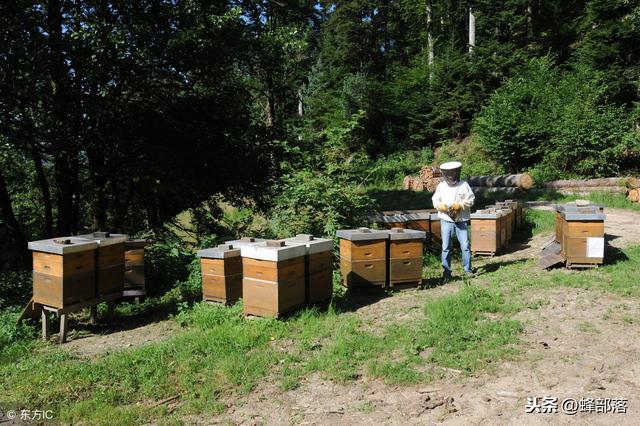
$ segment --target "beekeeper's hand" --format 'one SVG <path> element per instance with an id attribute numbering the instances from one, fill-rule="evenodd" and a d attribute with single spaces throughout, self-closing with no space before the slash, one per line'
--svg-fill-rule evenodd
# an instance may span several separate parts
<path id="1" fill-rule="evenodd" d="M 454 212 L 459 212 L 462 208 L 461 204 L 457 203 L 454 203 L 451 208 Z"/>
<path id="2" fill-rule="evenodd" d="M 447 211 L 448 210 L 447 206 L 443 203 L 441 202 L 438 206 L 438 211 L 443 212 L 443 213 Z"/>

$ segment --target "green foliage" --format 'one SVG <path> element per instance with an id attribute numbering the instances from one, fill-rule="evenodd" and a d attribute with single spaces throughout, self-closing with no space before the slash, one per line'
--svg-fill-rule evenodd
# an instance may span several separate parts
<path id="1" fill-rule="evenodd" d="M 608 104 L 607 89 L 603 84 L 602 76 L 590 69 L 579 65 L 572 71 L 563 71 L 555 66 L 549 58 L 532 59 L 529 64 L 492 95 L 475 122 L 475 130 L 479 133 L 483 146 L 506 170 L 513 172 L 529 169 L 533 164 L 538 164 L 533 170 L 534 177 L 540 180 L 573 176 L 592 177 L 616 175 L 629 152 L 629 135 L 632 131 L 632 120 L 623 107 Z"/>
<path id="2" fill-rule="evenodd" d="M 332 177 L 326 174 L 315 173 L 311 171 L 304 170 L 284 178 L 271 213 L 271 222 L 275 235 L 282 237 L 294 235 L 298 233 L 308 233 L 325 236 L 333 236 L 337 229 L 357 226 L 363 223 L 367 215 L 373 208 L 372 201 L 359 186 Z"/>
<path id="3" fill-rule="evenodd" d="M 23 356 L 32 346 L 32 340 L 35 336 L 35 332 L 34 328 L 23 321 L 18 323 L 18 319 L 20 315 L 20 310 L 15 308 L 0 310 L 0 366 L 5 362 L 10 362 L 19 356 Z"/>
<path id="4" fill-rule="evenodd" d="M 463 161 L 462 175 L 462 179 L 472 176 L 497 175 L 502 174 L 503 170 L 489 155 L 481 144 L 476 136 L 472 136 L 462 141 L 444 141 L 440 147 L 436 150 L 435 164 L 440 164 L 450 161 Z"/>

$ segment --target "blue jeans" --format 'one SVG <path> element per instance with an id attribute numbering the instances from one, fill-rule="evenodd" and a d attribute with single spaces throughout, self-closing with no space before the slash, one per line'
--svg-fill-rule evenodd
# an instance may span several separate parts
<path id="1" fill-rule="evenodd" d="M 452 222 L 441 220 L 442 250 L 442 265 L 446 272 L 451 272 L 451 268 L 450 264 L 451 258 L 451 242 L 454 231 L 459 242 L 462 254 L 462 260 L 465 273 L 466 272 L 471 272 L 471 258 L 470 245 L 468 233 L 468 222 Z"/>

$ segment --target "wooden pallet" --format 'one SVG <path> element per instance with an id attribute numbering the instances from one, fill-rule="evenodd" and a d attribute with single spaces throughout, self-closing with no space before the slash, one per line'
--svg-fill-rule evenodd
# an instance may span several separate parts
<path id="1" fill-rule="evenodd" d="M 97 305 L 104 302 L 108 303 L 108 320 L 112 317 L 117 300 L 122 297 L 123 292 L 116 292 L 111 294 L 98 297 L 61 308 L 44 305 L 34 302 L 34 310 L 41 310 L 42 330 L 42 337 L 44 341 L 48 341 L 50 336 L 49 331 L 49 317 L 48 313 L 54 313 L 60 318 L 59 344 L 66 343 L 68 328 L 68 314 L 76 312 L 88 307 L 91 308 L 91 316 L 94 321 L 97 315 Z"/>
<path id="2" fill-rule="evenodd" d="M 239 299 L 231 300 L 226 299 L 222 298 L 206 297 L 207 298 L 203 298 L 203 301 L 213 305 L 217 305 L 230 306 L 236 303 Z"/>
<path id="3" fill-rule="evenodd" d="M 390 284 L 390 288 L 394 290 L 399 290 L 418 287 L 422 285 L 422 279 L 414 281 L 391 281 Z"/>
<path id="4" fill-rule="evenodd" d="M 569 269 L 581 269 L 596 268 L 600 266 L 600 264 L 598 263 L 573 263 L 567 262 L 566 264 L 566 268 Z"/>
<path id="5" fill-rule="evenodd" d="M 484 256 L 494 257 L 495 256 L 497 252 L 493 251 L 472 251 L 472 255 L 475 256 L 477 255 Z"/>

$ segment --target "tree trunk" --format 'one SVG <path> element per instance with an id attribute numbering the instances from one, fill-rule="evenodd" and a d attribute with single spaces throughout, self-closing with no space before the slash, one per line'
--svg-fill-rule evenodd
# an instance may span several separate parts
<path id="1" fill-rule="evenodd" d="M 433 76 L 433 72 L 432 68 L 434 61 L 434 47 L 433 42 L 432 19 L 433 8 L 432 5 L 432 0 L 426 0 L 426 10 L 427 32 L 427 57 L 429 68 L 429 79 L 432 80 Z"/>
<path id="2" fill-rule="evenodd" d="M 469 7 L 469 53 L 471 54 L 476 44 L 476 33 L 475 16 L 473 13 L 473 9 Z"/>
<path id="3" fill-rule="evenodd" d="M 30 150 L 34 164 L 38 183 L 43 198 L 44 216 L 44 238 L 50 238 L 53 234 L 53 218 L 51 198 L 48 181 L 43 166 L 41 157 L 37 147 L 32 145 Z"/>
<path id="4" fill-rule="evenodd" d="M 23 260 L 26 266 L 29 264 L 29 254 L 27 248 L 27 241 L 14 213 L 9 194 L 6 186 L 6 182 L 1 167 L 0 169 L 0 215 L 7 229 L 8 233 L 14 240 Z"/>
<path id="5" fill-rule="evenodd" d="M 497 176 L 472 176 L 467 179 L 467 181 L 471 187 L 513 187 L 527 189 L 533 188 L 534 182 L 530 175 L 524 173 L 520 174 Z"/>
<path id="6" fill-rule="evenodd" d="M 69 235 L 73 231 L 74 200 L 73 158 L 77 153 L 67 131 L 68 89 L 66 82 L 67 76 L 62 39 L 62 4 L 60 0 L 49 0 L 47 7 L 47 26 L 49 33 L 50 63 L 52 98 L 52 107 L 53 125 L 52 132 L 56 186 L 57 216 L 57 232 L 62 235 Z"/>
<path id="7" fill-rule="evenodd" d="M 559 188 L 588 187 L 625 187 L 629 179 L 625 177 L 612 177 L 610 178 L 604 178 L 584 180 L 562 180 L 547 182 L 540 185 L 541 187 L 554 189 Z"/>

